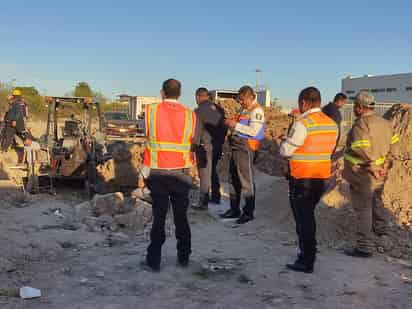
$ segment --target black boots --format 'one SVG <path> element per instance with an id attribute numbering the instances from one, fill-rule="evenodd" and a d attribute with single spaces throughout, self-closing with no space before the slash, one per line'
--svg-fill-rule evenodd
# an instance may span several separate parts
<path id="1" fill-rule="evenodd" d="M 305 255 L 301 252 L 297 253 L 297 258 L 293 264 L 286 264 L 286 268 L 293 271 L 307 273 L 313 273 L 314 269 L 314 265 L 316 258 L 316 256 L 312 256 L 311 258 L 305 258 Z"/>
<path id="2" fill-rule="evenodd" d="M 239 218 L 241 213 L 239 212 L 241 211 L 235 211 L 231 209 L 230 209 L 223 214 L 220 214 L 219 216 L 224 219 L 235 219 Z"/>
<path id="3" fill-rule="evenodd" d="M 243 214 L 242 214 L 236 222 L 238 224 L 244 224 L 248 222 L 253 220 L 254 218 L 254 217 L 249 215 Z"/>
<path id="4" fill-rule="evenodd" d="M 313 263 L 307 263 L 298 260 L 294 262 L 296 263 L 290 264 L 286 264 L 287 269 L 298 272 L 309 273 L 313 273 L 314 269 L 314 267 Z"/>

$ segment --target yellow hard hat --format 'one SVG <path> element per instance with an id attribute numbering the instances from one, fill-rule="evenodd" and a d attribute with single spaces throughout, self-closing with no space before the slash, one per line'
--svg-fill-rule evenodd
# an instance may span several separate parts
<path id="1" fill-rule="evenodd" d="M 21 96 L 22 94 L 21 90 L 17 89 L 14 89 L 12 93 L 13 96 Z"/>

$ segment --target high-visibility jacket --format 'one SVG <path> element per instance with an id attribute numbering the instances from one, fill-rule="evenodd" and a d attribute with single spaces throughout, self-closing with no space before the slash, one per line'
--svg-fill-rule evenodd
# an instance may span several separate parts
<path id="1" fill-rule="evenodd" d="M 330 118 L 322 112 L 311 113 L 298 120 L 307 128 L 307 135 L 303 145 L 297 148 L 290 160 L 290 173 L 293 178 L 300 179 L 330 179 L 332 166 L 331 161 L 331 156 L 336 145 L 338 130 L 336 123 Z"/>
<path id="2" fill-rule="evenodd" d="M 345 161 L 345 165 L 348 169 L 354 166 L 366 166 L 371 167 L 384 165 L 388 155 L 390 153 L 392 146 L 399 142 L 400 138 L 393 130 L 390 123 L 372 111 L 363 115 L 356 120 L 352 128 L 348 134 L 346 149 L 344 155 Z"/>
<path id="3" fill-rule="evenodd" d="M 144 166 L 154 169 L 173 169 L 190 168 L 193 164 L 193 155 L 191 152 L 191 143 L 195 133 L 196 119 L 194 112 L 177 102 L 166 100 L 164 103 L 147 105 L 145 114 L 146 120 L 146 124 L 147 146 L 144 153 Z"/>

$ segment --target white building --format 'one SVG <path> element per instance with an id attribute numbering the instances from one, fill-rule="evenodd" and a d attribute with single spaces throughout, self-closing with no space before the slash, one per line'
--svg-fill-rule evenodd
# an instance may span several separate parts
<path id="1" fill-rule="evenodd" d="M 342 79 L 342 92 L 348 95 L 349 99 L 353 99 L 359 91 L 370 91 L 375 97 L 376 102 L 399 103 L 412 103 L 412 73 L 405 74 L 386 75 L 374 76 L 366 75 L 362 77 L 357 77 L 355 78 L 350 76 Z"/>
<path id="2" fill-rule="evenodd" d="M 123 103 L 128 104 L 129 114 L 131 119 L 135 120 L 139 118 L 143 113 L 144 111 L 145 105 L 157 103 L 161 103 L 161 99 L 159 97 L 143 96 L 130 96 L 126 94 L 121 94 L 123 95 L 119 95 L 120 99 L 120 102 Z"/>

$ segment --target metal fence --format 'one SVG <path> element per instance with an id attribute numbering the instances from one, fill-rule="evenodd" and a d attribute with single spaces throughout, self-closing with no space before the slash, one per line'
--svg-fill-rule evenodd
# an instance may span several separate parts
<path id="1" fill-rule="evenodd" d="M 342 109 L 342 118 L 343 118 L 341 127 L 343 131 L 349 131 L 352 126 L 355 119 L 355 117 L 353 113 L 353 103 L 347 103 Z M 382 116 L 394 105 L 398 103 L 376 103 L 375 108 L 375 112 L 380 115 Z"/>

